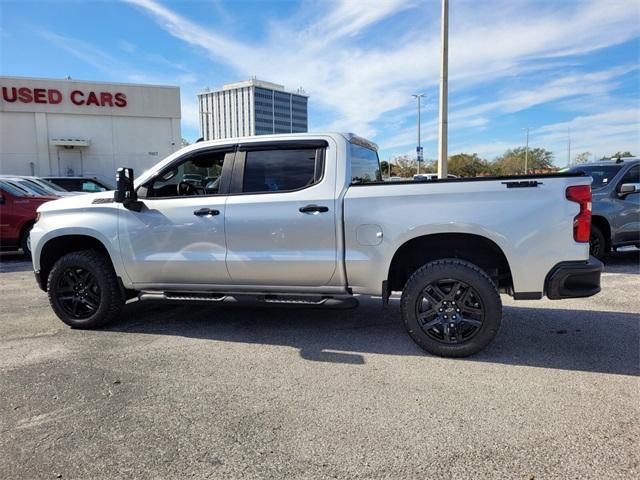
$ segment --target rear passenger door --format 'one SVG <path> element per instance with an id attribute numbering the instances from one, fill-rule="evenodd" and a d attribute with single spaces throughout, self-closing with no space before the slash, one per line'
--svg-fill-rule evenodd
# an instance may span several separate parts
<path id="1" fill-rule="evenodd" d="M 640 240 L 640 193 L 632 193 L 618 199 L 619 210 L 613 219 L 613 240 L 614 244 L 637 244 Z M 616 193 L 613 195 L 619 195 L 620 188 L 624 184 L 640 184 L 640 165 L 635 165 L 626 172 L 616 186 Z"/>
<path id="2" fill-rule="evenodd" d="M 336 271 L 337 260 L 335 194 L 335 148 L 329 151 L 327 141 L 305 141 L 249 144 L 239 146 L 233 169 L 230 192 L 226 206 L 227 269 L 234 284 L 243 285 L 293 286 L 322 286 L 328 284 Z"/>

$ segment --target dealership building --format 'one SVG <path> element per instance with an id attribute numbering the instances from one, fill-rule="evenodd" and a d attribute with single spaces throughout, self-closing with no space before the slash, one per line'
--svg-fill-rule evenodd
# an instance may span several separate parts
<path id="1" fill-rule="evenodd" d="M 181 147 L 180 110 L 180 92 L 178 87 L 79 81 L 70 79 L 60 80 L 16 77 L 0 77 L 0 174 L 11 174 L 45 176 L 90 176 L 113 181 L 116 167 L 128 165 L 140 173 Z"/>

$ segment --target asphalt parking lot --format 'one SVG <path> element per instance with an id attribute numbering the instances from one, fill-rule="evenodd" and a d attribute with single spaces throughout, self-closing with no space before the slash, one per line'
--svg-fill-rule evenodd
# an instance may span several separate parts
<path id="1" fill-rule="evenodd" d="M 590 299 L 515 302 L 506 296 L 502 328 L 495 342 L 478 356 L 460 360 L 440 359 L 424 353 L 408 337 L 399 318 L 398 299 L 382 311 L 379 299 L 361 299 L 360 308 L 350 310 L 175 306 L 143 303 L 128 305 L 120 321 L 100 331 L 70 330 L 52 314 L 45 294 L 37 289 L 29 264 L 16 255 L 0 255 L 0 479 L 190 478 L 510 478 L 638 478 L 640 474 L 640 355 L 640 253 L 632 251 L 613 255 L 608 261 L 601 294 Z"/>

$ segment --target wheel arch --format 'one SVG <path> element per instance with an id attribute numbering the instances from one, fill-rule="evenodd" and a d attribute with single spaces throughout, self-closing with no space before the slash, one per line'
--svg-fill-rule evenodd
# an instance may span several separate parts
<path id="1" fill-rule="evenodd" d="M 593 215 L 591 221 L 593 226 L 597 227 L 602 233 L 605 238 L 606 246 L 606 250 L 611 252 L 612 246 L 612 242 L 611 227 L 609 222 L 605 216 L 599 215 Z"/>
<path id="2" fill-rule="evenodd" d="M 410 276 L 423 265 L 431 261 L 446 258 L 456 258 L 468 261 L 476 265 L 482 269 L 489 275 L 500 290 L 511 293 L 513 289 L 513 279 L 510 266 L 504 251 L 496 242 L 482 235 L 467 233 L 452 232 L 450 233 L 435 233 L 418 236 L 405 241 L 396 251 L 391 261 L 387 275 L 388 287 L 390 291 L 398 291 L 402 289 Z"/>
<path id="3" fill-rule="evenodd" d="M 69 253 L 85 250 L 94 250 L 100 252 L 108 258 L 114 271 L 118 274 L 109 251 L 103 241 L 91 235 L 77 233 L 75 234 L 67 234 L 54 237 L 47 240 L 40 249 L 39 256 L 39 274 L 43 281 L 43 286 L 46 290 L 46 281 L 53 266 L 59 258 Z"/>

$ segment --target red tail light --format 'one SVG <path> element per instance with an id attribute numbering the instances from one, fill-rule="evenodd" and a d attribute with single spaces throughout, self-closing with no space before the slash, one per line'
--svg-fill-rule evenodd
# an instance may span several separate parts
<path id="1" fill-rule="evenodd" d="M 592 211 L 591 199 L 592 201 L 591 187 L 587 185 L 567 187 L 566 196 L 567 199 L 580 205 L 580 210 L 578 214 L 574 219 L 573 226 L 573 234 L 575 242 L 589 242 Z"/>

